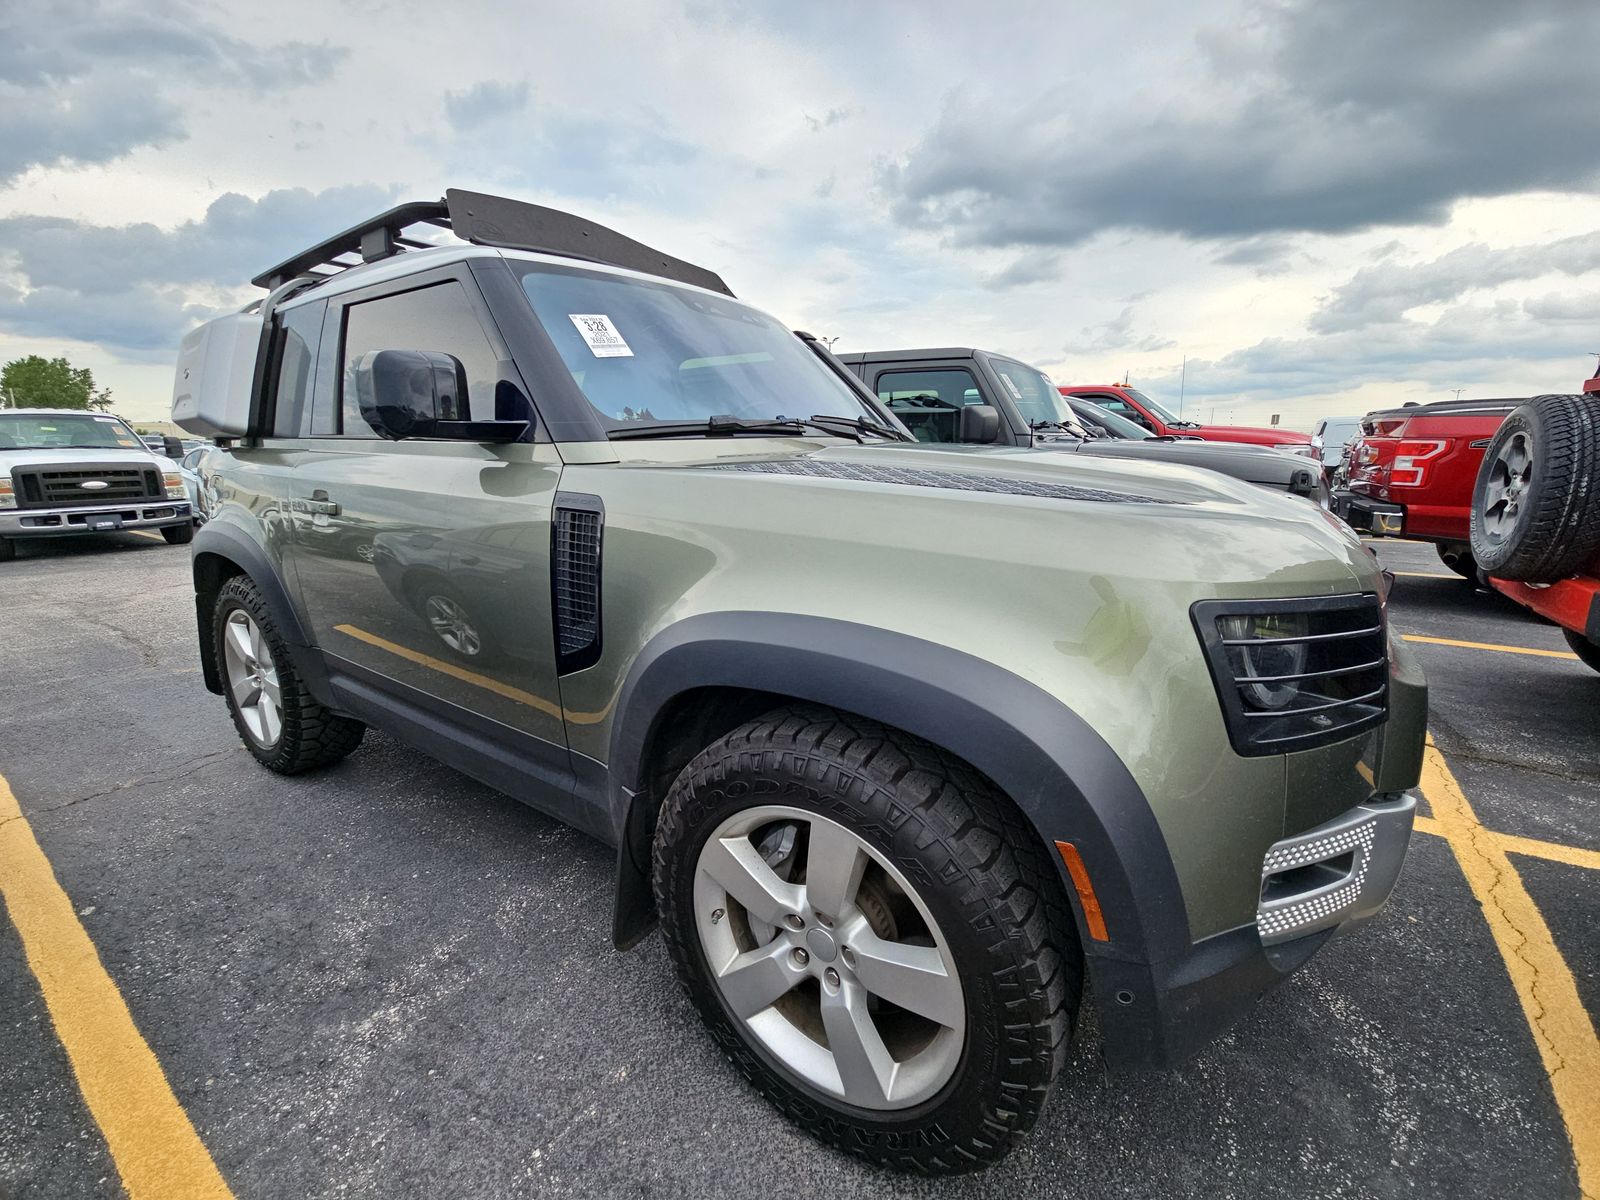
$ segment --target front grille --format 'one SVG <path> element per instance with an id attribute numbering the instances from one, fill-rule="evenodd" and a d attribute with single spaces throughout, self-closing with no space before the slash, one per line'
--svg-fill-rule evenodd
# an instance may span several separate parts
<path id="1" fill-rule="evenodd" d="M 17 468 L 12 471 L 14 489 L 19 508 L 51 508 L 96 507 L 129 501 L 159 500 L 164 497 L 161 472 L 150 468 L 74 466 L 59 468 Z M 87 486 L 97 483 L 104 483 L 104 487 Z"/>
<path id="2" fill-rule="evenodd" d="M 1206 652 L 1232 745 L 1240 755 L 1259 756 L 1312 748 L 1345 739 L 1381 723 L 1387 718 L 1388 659 L 1384 611 L 1378 596 L 1366 593 L 1335 597 L 1261 601 L 1203 601 L 1192 606 L 1192 617 Z"/>
<path id="3" fill-rule="evenodd" d="M 599 657 L 601 642 L 600 572 L 603 511 L 599 498 L 565 493 L 558 496 L 553 521 L 551 578 L 558 672 L 564 674 L 593 664 Z"/>

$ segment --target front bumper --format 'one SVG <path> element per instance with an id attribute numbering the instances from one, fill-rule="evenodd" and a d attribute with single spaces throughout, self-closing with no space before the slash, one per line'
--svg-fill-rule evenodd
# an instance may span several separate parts
<path id="1" fill-rule="evenodd" d="M 70 536 L 121 529 L 151 529 L 184 524 L 193 520 L 191 503 L 186 498 L 182 500 L 139 500 L 98 507 L 7 509 L 0 512 L 0 537 L 10 538 Z"/>
<path id="2" fill-rule="evenodd" d="M 1306 963 L 1334 933 L 1360 925 L 1381 911 L 1399 878 L 1413 827 L 1416 799 L 1406 792 L 1377 796 L 1324 824 L 1273 844 L 1262 865 L 1262 899 L 1256 922 L 1200 941 L 1176 960 L 1151 964 L 1096 957 L 1090 964 L 1108 1062 L 1116 1067 L 1171 1066 L 1190 1056 Z"/>
<path id="3" fill-rule="evenodd" d="M 1342 487 L 1332 495 L 1333 512 L 1353 528 L 1382 536 L 1400 536 L 1405 533 L 1406 511 L 1403 505 L 1377 500 Z"/>

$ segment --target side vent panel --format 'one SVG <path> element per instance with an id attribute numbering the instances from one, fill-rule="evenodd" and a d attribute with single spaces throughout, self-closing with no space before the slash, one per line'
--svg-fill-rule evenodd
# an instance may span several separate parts
<path id="1" fill-rule="evenodd" d="M 551 556 L 552 605 L 558 674 L 566 674 L 591 666 L 599 659 L 602 643 L 601 608 L 601 548 L 604 519 L 603 505 L 599 497 L 575 493 L 557 493 L 553 516 Z"/>

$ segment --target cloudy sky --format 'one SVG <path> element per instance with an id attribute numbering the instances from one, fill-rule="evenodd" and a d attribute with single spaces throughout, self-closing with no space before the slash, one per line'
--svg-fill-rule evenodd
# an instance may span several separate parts
<path id="1" fill-rule="evenodd" d="M 1061 382 L 1122 378 L 1207 419 L 1253 421 L 1280 412 L 1287 427 L 1408 400 L 1573 390 L 1600 349 L 1600 160 L 1600 5 L 1591 0 L 1131 0 L 1127 3 L 599 4 L 274 0 L 273 4 L 0 0 L 0 358 L 59 353 L 93 369 L 130 417 L 164 415 L 176 342 L 195 320 L 252 297 L 247 278 L 312 241 L 402 199 L 436 198 L 447 185 L 494 191 L 576 211 L 721 273 L 739 295 L 850 350 L 971 343 L 1034 361 Z"/>

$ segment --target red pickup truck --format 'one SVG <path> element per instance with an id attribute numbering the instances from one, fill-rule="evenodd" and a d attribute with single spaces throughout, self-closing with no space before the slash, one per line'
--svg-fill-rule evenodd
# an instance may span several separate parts
<path id="1" fill-rule="evenodd" d="M 1582 662 L 1600 672 L 1600 376 L 1586 381 L 1583 395 L 1548 395 L 1530 398 L 1507 417 L 1484 454 L 1472 496 L 1470 539 L 1472 550 L 1497 590 L 1561 627 L 1570 646 Z"/>
<path id="2" fill-rule="evenodd" d="M 1057 389 L 1064 395 L 1081 399 L 1098 405 L 1137 423 L 1158 436 L 1183 437 L 1266 446 L 1281 450 L 1314 456 L 1310 435 L 1271 427 L 1212 425 L 1182 420 L 1139 391 L 1125 385 L 1068 385 Z"/>
<path id="3" fill-rule="evenodd" d="M 1380 535 L 1390 535 L 1434 542 L 1444 563 L 1467 579 L 1477 579 L 1477 569 L 1470 550 L 1470 518 L 1473 488 L 1485 450 L 1499 427 L 1521 398 L 1441 402 L 1373 412 L 1362 418 L 1360 435 L 1347 448 L 1348 486 L 1335 492 L 1333 507 L 1351 526 Z"/>

